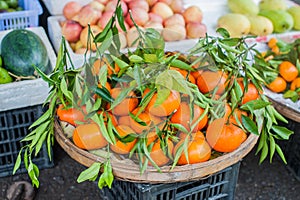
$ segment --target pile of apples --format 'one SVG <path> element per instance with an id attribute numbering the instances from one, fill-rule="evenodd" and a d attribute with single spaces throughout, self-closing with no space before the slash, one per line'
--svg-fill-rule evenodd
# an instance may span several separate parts
<path id="1" fill-rule="evenodd" d="M 205 36 L 207 30 L 206 25 L 202 22 L 203 16 L 202 10 L 198 6 L 192 5 L 186 8 L 184 6 L 183 0 L 121 0 L 121 4 L 125 20 L 126 32 L 119 28 L 119 35 L 121 43 L 121 48 L 130 47 L 134 46 L 134 42 L 138 36 L 136 29 L 130 17 L 129 11 L 130 11 L 135 22 L 140 28 L 154 28 L 161 33 L 161 34 L 166 42 L 188 39 L 193 39 Z M 84 6 L 75 1 L 68 2 L 63 9 L 64 20 L 60 22 L 62 29 L 62 34 L 70 44 L 75 53 L 84 53 L 88 47 L 87 43 L 88 37 L 88 24 L 89 24 L 94 35 L 95 35 L 102 31 L 114 13 L 116 8 L 117 0 L 94 0 Z M 96 45 L 92 45 L 91 48 L 92 52 L 96 50 Z"/>

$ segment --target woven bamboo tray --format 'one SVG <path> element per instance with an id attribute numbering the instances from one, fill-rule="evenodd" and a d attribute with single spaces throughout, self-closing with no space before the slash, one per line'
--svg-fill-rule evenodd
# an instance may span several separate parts
<path id="1" fill-rule="evenodd" d="M 144 183 L 163 183 L 186 182 L 194 180 L 198 180 L 206 177 L 224 169 L 238 162 L 250 152 L 255 145 L 259 137 L 251 133 L 247 139 L 239 148 L 234 151 L 202 163 L 181 166 L 177 166 L 170 171 L 170 166 L 161 167 L 161 172 L 159 172 L 154 167 L 148 166 L 147 170 L 142 174 L 140 173 L 139 166 L 131 160 L 129 159 L 120 158 L 113 154 L 112 155 L 110 160 L 112 165 L 114 177 L 118 179 L 126 181 Z M 63 129 L 57 120 L 55 123 L 55 137 L 60 146 L 65 150 L 68 155 L 76 161 L 85 166 L 88 167 L 95 162 L 103 162 L 105 159 L 75 146 L 71 140 L 65 134 Z M 101 153 L 106 154 L 106 150 Z"/>

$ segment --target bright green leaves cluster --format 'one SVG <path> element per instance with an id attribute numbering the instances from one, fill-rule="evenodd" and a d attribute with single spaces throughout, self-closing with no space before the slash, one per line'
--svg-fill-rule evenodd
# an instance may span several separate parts
<path id="1" fill-rule="evenodd" d="M 72 103 L 74 98 L 72 93 L 70 89 L 70 82 L 73 82 L 75 75 L 76 77 L 77 70 L 74 70 L 73 66 L 69 69 L 65 69 L 66 65 L 67 55 L 65 52 L 66 47 L 64 37 L 62 43 L 58 56 L 57 64 L 54 72 L 48 76 L 36 68 L 37 71 L 43 80 L 49 84 L 50 90 L 48 97 L 45 102 L 45 107 L 46 105 L 48 109 L 29 127 L 30 133 L 20 142 L 27 142 L 28 144 L 22 147 L 19 153 L 14 167 L 13 172 L 14 173 L 19 169 L 22 162 L 22 153 L 24 152 L 23 156 L 24 164 L 26 168 L 34 186 L 39 187 L 39 180 L 38 182 L 39 171 L 37 165 L 33 163 L 32 158 L 36 156 L 40 151 L 43 145 L 47 145 L 47 148 L 49 159 L 52 159 L 52 147 L 54 143 L 54 122 L 57 102 L 58 100 L 66 106 L 66 102 Z"/>
<path id="2" fill-rule="evenodd" d="M 109 186 L 107 187 L 111 188 L 114 178 L 111 164 L 109 160 L 105 161 L 107 162 L 101 163 L 95 162 L 88 168 L 82 172 L 81 173 L 77 179 L 77 182 L 80 183 L 86 181 L 96 181 L 99 176 L 98 184 L 98 186 L 101 190 L 104 187 Z M 98 175 L 101 174 L 100 176 Z"/>

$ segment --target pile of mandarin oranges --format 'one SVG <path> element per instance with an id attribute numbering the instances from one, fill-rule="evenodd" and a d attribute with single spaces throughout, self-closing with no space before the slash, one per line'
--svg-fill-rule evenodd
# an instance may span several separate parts
<path id="1" fill-rule="evenodd" d="M 287 91 L 288 90 L 294 91 L 300 88 L 300 79 L 299 74 L 300 76 L 299 70 L 296 65 L 289 60 L 283 60 L 279 62 L 277 69 L 278 74 L 277 75 L 267 86 L 270 90 L 276 93 L 283 93 Z M 268 46 L 275 56 L 281 54 L 280 48 L 277 46 L 278 39 L 274 38 L 274 37 L 269 40 L 267 44 Z M 266 59 L 267 61 L 272 59 L 275 57 L 273 56 L 268 56 Z"/>
<path id="2" fill-rule="evenodd" d="M 176 155 L 180 154 L 176 160 L 176 165 L 183 165 L 204 162 L 213 158 L 214 153 L 219 154 L 231 152 L 237 149 L 248 138 L 248 133 L 238 125 L 241 121 L 241 115 L 248 115 L 250 114 L 237 108 L 233 110 L 229 101 L 223 101 L 223 111 L 221 117 L 213 118 L 206 108 L 192 101 L 188 95 L 174 90 L 167 91 L 164 101 L 158 104 L 158 88 L 150 84 L 145 84 L 142 90 L 131 90 L 123 100 L 111 109 L 111 102 L 104 102 L 98 112 L 103 118 L 104 123 L 108 132 L 112 131 L 116 135 L 114 144 L 109 142 L 102 132 L 102 128 L 91 120 L 86 118 L 85 105 L 78 109 L 74 107 L 68 108 L 60 104 L 57 109 L 56 113 L 60 121 L 66 122 L 74 127 L 72 136 L 72 140 L 77 147 L 85 150 L 106 149 L 121 156 L 127 156 L 133 153 L 143 153 L 146 147 L 149 152 L 148 160 L 149 159 L 148 165 L 152 165 L 163 166 L 172 164 Z M 173 70 L 179 73 L 189 84 L 194 84 L 202 95 L 209 97 L 211 93 L 215 99 L 221 98 L 231 80 L 227 73 L 220 70 L 213 71 L 208 69 L 204 69 L 192 71 L 181 69 L 171 66 L 167 70 Z M 120 94 L 129 87 L 127 83 L 115 83 L 109 78 L 118 73 L 120 69 L 116 63 L 113 67 L 100 60 L 96 60 L 93 65 L 93 71 L 97 74 L 103 65 L 108 65 L 107 75 L 108 79 L 106 83 L 97 85 L 101 88 L 104 87 L 109 93 L 112 99 L 117 99 Z M 241 105 L 260 97 L 259 92 L 253 84 L 249 81 L 247 91 L 244 91 L 244 87 L 242 79 L 237 81 L 244 93 Z M 93 98 L 100 98 L 95 94 Z M 141 156 L 141 163 L 145 157 Z"/>

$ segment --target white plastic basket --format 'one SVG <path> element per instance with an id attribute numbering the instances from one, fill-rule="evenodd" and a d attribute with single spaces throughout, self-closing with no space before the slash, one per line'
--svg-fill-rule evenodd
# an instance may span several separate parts
<path id="1" fill-rule="evenodd" d="M 30 80 L 26 80 L 4 84 L 0 84 L 0 111 L 3 111 L 37 105 L 44 103 L 44 102 L 47 97 L 49 90 L 48 84 L 40 78 L 38 79 Z M 53 69 L 56 63 L 56 56 L 54 51 L 49 40 L 43 27 L 35 27 L 31 28 L 26 28 L 31 31 L 32 31 L 38 35 L 41 39 L 46 47 L 48 54 L 49 59 L 52 69 Z M 6 31 L 1 31 L 0 34 L 0 43 L 3 37 L 12 30 L 8 30 Z"/>
<path id="2" fill-rule="evenodd" d="M 37 27 L 39 24 L 39 17 L 43 12 L 43 10 L 38 0 L 19 0 L 18 2 L 20 7 L 24 8 L 23 9 L 22 11 L 9 12 L 0 14 L 0 31 L 5 30 L 22 28 L 31 27 Z"/>

